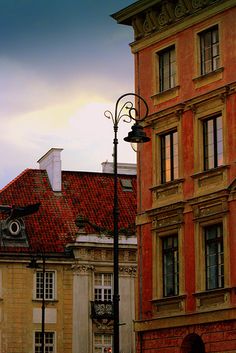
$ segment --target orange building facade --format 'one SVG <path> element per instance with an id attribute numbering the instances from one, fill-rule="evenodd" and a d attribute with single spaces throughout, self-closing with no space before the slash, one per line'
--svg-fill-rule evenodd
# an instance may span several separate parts
<path id="1" fill-rule="evenodd" d="M 137 223 L 139 258 L 139 268 L 136 301 L 136 319 L 134 325 L 137 338 L 137 353 L 155 353 L 236 352 L 236 189 L 236 19 L 236 0 L 141 0 L 112 15 L 118 23 L 133 26 L 135 39 L 131 46 L 135 61 L 135 91 L 147 101 L 150 111 L 144 127 L 152 141 L 142 146 L 138 153 L 138 208 Z"/>

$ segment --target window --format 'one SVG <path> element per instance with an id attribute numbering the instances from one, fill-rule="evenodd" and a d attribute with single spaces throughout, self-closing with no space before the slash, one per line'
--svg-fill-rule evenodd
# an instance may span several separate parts
<path id="1" fill-rule="evenodd" d="M 178 238 L 177 234 L 172 236 L 164 237 L 162 240 L 162 244 L 163 266 L 163 293 L 164 297 L 178 295 L 179 293 L 179 271 L 178 248 Z"/>
<path id="2" fill-rule="evenodd" d="M 112 351 L 112 335 L 110 334 L 94 334 L 94 353 L 111 353 Z"/>
<path id="3" fill-rule="evenodd" d="M 200 34 L 200 42 L 201 64 L 201 75 L 204 75 L 209 73 L 219 68 L 219 39 L 218 26 L 216 26 L 201 33 Z"/>
<path id="4" fill-rule="evenodd" d="M 53 271 L 45 271 L 44 299 L 47 300 L 54 300 L 55 298 L 55 272 Z M 36 299 L 42 299 L 43 297 L 43 272 L 41 271 L 37 271 L 36 274 Z"/>
<path id="5" fill-rule="evenodd" d="M 217 116 L 209 118 L 203 121 L 203 128 L 204 150 L 204 170 L 209 170 L 207 169 L 215 168 L 223 164 L 223 144 L 222 121 L 222 116 Z"/>
<path id="6" fill-rule="evenodd" d="M 224 262 L 223 239 L 223 231 L 222 224 L 218 224 L 214 225 L 208 226 L 204 228 L 205 242 L 205 255 L 206 277 L 206 289 L 213 289 L 220 288 L 224 287 Z"/>
<path id="7" fill-rule="evenodd" d="M 162 92 L 176 86 L 176 59 L 175 46 L 172 46 L 158 53 L 159 67 L 159 91 Z"/>
<path id="8" fill-rule="evenodd" d="M 161 135 L 161 183 L 164 183 L 178 178 L 178 138 L 177 131 L 173 131 L 168 133 L 167 134 Z"/>
<path id="9" fill-rule="evenodd" d="M 53 332 L 45 332 L 44 339 L 45 339 L 44 352 L 47 353 L 55 353 L 55 333 Z M 41 332 L 35 332 L 35 342 L 34 347 L 35 345 L 34 352 L 35 353 L 40 353 L 43 351 L 41 350 L 42 344 L 42 337 Z"/>
<path id="10" fill-rule="evenodd" d="M 130 179 L 122 179 L 124 178 L 120 179 L 120 181 L 122 188 L 123 191 L 133 191 L 132 182 L 132 180 Z"/>
<path id="11" fill-rule="evenodd" d="M 107 274 L 101 273 L 96 273 L 94 279 L 94 300 L 97 301 L 111 301 L 112 299 L 112 274 L 106 273 Z"/>

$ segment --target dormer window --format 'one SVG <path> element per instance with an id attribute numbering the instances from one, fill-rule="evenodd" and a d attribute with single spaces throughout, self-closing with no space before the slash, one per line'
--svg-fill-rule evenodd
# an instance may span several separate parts
<path id="1" fill-rule="evenodd" d="M 128 179 L 122 179 L 120 180 L 123 191 L 133 191 L 132 182 L 132 180 Z"/>

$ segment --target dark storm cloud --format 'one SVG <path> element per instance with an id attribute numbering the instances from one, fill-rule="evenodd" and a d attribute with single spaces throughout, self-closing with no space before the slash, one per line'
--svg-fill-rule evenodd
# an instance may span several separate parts
<path id="1" fill-rule="evenodd" d="M 115 58 L 115 62 L 120 65 L 122 64 L 122 48 L 119 49 L 120 42 L 119 37 L 122 32 L 122 26 L 118 27 L 114 20 L 110 17 L 110 14 L 134 2 L 129 0 L 121 0 L 117 1 L 109 0 L 38 0 L 0 0 L 0 55 L 22 62 L 42 74 L 46 74 L 50 80 L 60 76 L 60 80 L 68 79 L 80 72 L 83 76 L 85 66 L 94 65 L 106 74 Z M 126 51 L 128 47 L 130 29 L 126 27 L 127 38 Z M 116 49 L 119 54 L 112 59 L 113 53 Z M 107 57 L 107 62 L 104 66 L 104 64 Z M 109 26 L 109 33 L 107 29 Z"/>

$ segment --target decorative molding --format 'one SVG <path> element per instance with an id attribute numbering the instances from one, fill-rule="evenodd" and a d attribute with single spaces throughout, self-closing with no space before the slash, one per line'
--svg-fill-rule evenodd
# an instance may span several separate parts
<path id="1" fill-rule="evenodd" d="M 179 225 L 183 223 L 183 214 L 184 210 L 185 202 L 176 202 L 176 203 L 154 209 L 149 211 L 150 212 L 150 216 L 152 219 L 152 230 L 164 228 L 172 226 L 178 227 Z"/>
<path id="2" fill-rule="evenodd" d="M 28 247 L 28 240 L 26 232 L 25 225 L 23 218 L 14 218 L 10 217 L 0 221 L 0 242 L 1 246 L 18 247 Z"/>
<path id="3" fill-rule="evenodd" d="M 108 333 L 112 333 L 113 327 L 113 319 L 112 321 L 108 319 L 96 320 L 94 318 L 93 323 L 95 325 L 95 329 L 94 332 L 100 332 L 104 333 L 104 331 Z"/>
<path id="4" fill-rule="evenodd" d="M 228 165 L 223 165 L 216 168 L 197 173 L 191 176 L 194 180 L 195 184 L 195 194 L 198 193 L 202 192 L 206 190 L 209 194 L 209 189 L 215 191 L 223 188 L 227 182 L 227 171 L 229 167 Z"/>
<path id="5" fill-rule="evenodd" d="M 156 330 L 176 328 L 179 329 L 179 328 L 183 329 L 183 327 L 203 324 L 203 329 L 205 326 L 206 332 L 210 329 L 209 325 L 214 325 L 211 327 L 212 331 L 214 331 L 213 327 L 219 324 L 220 321 L 227 321 L 230 325 L 230 320 L 235 320 L 236 314 L 236 308 L 224 308 L 224 310 L 221 310 L 213 308 L 212 309 L 204 312 L 185 313 L 187 314 L 183 315 L 183 314 L 164 317 L 155 318 L 147 320 L 135 321 L 134 324 L 134 331 L 137 332 Z"/>
<path id="6" fill-rule="evenodd" d="M 230 294 L 232 290 L 232 288 L 220 288 L 222 289 L 209 290 L 211 291 L 198 292 L 193 294 L 196 298 L 197 309 L 200 310 L 208 310 L 213 307 L 218 308 L 216 307 L 221 307 L 229 304 Z"/>
<path id="7" fill-rule="evenodd" d="M 193 78 L 193 83 L 194 81 L 195 88 L 200 88 L 211 83 L 218 81 L 222 79 L 223 75 L 224 68 L 222 67 L 219 68 L 206 74 Z"/>
<path id="8" fill-rule="evenodd" d="M 87 275 L 90 271 L 94 271 L 94 266 L 92 265 L 79 264 L 75 263 L 77 264 L 73 264 L 71 267 L 74 274 Z"/>
<path id="9" fill-rule="evenodd" d="M 169 100 L 175 98 L 179 95 L 179 92 L 180 86 L 178 85 L 174 87 L 161 92 L 155 93 L 151 98 L 153 99 L 154 103 L 154 105 L 160 104 Z"/>
<path id="10" fill-rule="evenodd" d="M 205 93 L 192 98 L 185 101 L 181 103 L 176 104 L 170 107 L 160 110 L 155 113 L 150 115 L 146 121 L 147 126 L 150 125 L 152 126 L 154 130 L 159 130 L 159 125 L 156 124 L 161 124 L 162 120 L 164 125 L 168 119 L 172 116 L 178 117 L 178 110 L 181 114 L 184 112 L 191 110 L 195 115 L 201 107 L 203 107 L 210 102 L 217 101 L 222 107 L 222 100 L 226 99 L 230 95 L 236 92 L 236 82 L 223 86 L 214 90 L 208 91 Z M 153 99 L 156 96 L 152 96 Z"/>
<path id="11" fill-rule="evenodd" d="M 204 218 L 218 216 L 219 214 L 222 215 L 228 212 L 228 194 L 226 191 L 226 194 L 218 193 L 220 194 L 211 195 L 211 197 L 210 198 L 208 194 L 204 197 L 200 197 L 190 201 L 190 205 L 192 206 L 193 214 L 193 218 L 195 221 L 199 221 Z"/>
<path id="12" fill-rule="evenodd" d="M 120 274 L 125 275 L 127 275 L 135 277 L 137 272 L 137 268 L 134 266 L 120 266 L 119 269 Z"/>
<path id="13" fill-rule="evenodd" d="M 156 186 L 151 188 L 152 193 L 154 193 L 154 202 L 157 201 L 171 197 L 179 195 L 182 195 L 183 191 L 183 185 L 184 179 L 177 179 L 177 180 L 167 183 Z"/>
<path id="14" fill-rule="evenodd" d="M 181 0 L 175 1 L 168 0 L 164 1 L 161 1 L 147 9 L 132 17 L 131 23 L 134 29 L 135 39 L 136 40 L 146 37 L 153 33 L 157 33 L 161 31 L 167 27 L 183 20 L 183 18 L 189 17 L 197 13 L 203 9 L 207 8 L 215 4 L 224 2 L 221 0 Z"/>
<path id="15" fill-rule="evenodd" d="M 208 91 L 205 93 L 192 98 L 184 102 L 185 106 L 185 111 L 190 110 L 191 110 L 195 113 L 196 113 L 199 106 L 203 105 L 207 102 L 214 100 L 219 101 L 219 103 L 222 103 L 222 97 L 226 97 L 231 94 L 234 93 L 234 89 L 233 85 L 229 84 L 221 87 L 214 90 Z"/>
<path id="16" fill-rule="evenodd" d="M 180 312 L 184 310 L 186 295 L 175 296 L 158 299 L 154 299 L 152 300 L 153 308 L 153 312 L 154 316 L 172 315 L 177 313 L 175 312 Z"/>

